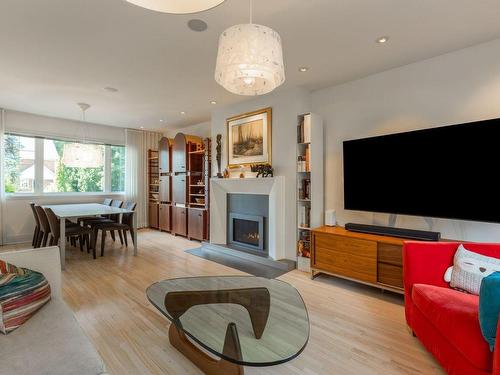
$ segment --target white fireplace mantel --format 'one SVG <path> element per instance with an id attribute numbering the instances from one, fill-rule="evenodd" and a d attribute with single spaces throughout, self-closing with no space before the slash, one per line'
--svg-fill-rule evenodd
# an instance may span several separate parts
<path id="1" fill-rule="evenodd" d="M 269 220 L 268 224 L 269 230 L 268 235 L 269 253 L 269 257 L 275 260 L 285 259 L 285 176 L 275 176 L 277 177 L 259 178 L 236 178 L 222 179 L 212 178 L 210 181 L 210 242 L 214 244 L 221 244 L 225 245 L 227 242 L 227 194 L 257 194 L 269 196 Z"/>

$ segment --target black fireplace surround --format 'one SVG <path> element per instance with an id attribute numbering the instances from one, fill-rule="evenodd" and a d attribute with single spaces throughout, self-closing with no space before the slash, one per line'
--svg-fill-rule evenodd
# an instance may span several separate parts
<path id="1" fill-rule="evenodd" d="M 268 240 L 267 236 L 268 230 L 268 196 L 255 194 L 228 194 L 227 199 L 227 246 L 235 250 L 244 251 L 263 256 L 268 256 Z"/>

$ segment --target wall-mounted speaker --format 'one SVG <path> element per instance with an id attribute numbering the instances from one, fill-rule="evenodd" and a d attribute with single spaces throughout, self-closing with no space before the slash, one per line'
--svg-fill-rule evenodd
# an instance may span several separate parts
<path id="1" fill-rule="evenodd" d="M 336 226 L 336 211 L 334 210 L 326 210 L 325 215 L 325 225 L 330 226 Z"/>

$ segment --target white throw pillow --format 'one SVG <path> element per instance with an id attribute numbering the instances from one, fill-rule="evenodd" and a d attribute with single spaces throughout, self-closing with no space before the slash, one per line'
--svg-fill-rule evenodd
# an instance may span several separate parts
<path id="1" fill-rule="evenodd" d="M 454 257 L 454 266 L 449 268 L 446 272 L 444 277 L 446 282 L 451 272 L 450 287 L 466 291 L 475 295 L 479 295 L 481 283 L 483 278 L 488 276 L 495 272 L 500 272 L 500 259 L 489 257 L 469 251 L 462 245 L 460 245 L 457 250 Z"/>

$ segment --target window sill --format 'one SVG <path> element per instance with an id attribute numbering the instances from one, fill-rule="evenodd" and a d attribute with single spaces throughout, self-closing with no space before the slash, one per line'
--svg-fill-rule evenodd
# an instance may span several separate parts
<path id="1" fill-rule="evenodd" d="M 5 193 L 6 200 L 30 200 L 39 199 L 62 198 L 87 197 L 102 197 L 119 196 L 123 196 L 126 194 L 123 192 L 111 192 L 107 193 L 105 192 L 101 192 L 89 193 L 91 192 L 83 193 L 78 193 L 73 193 Z"/>

